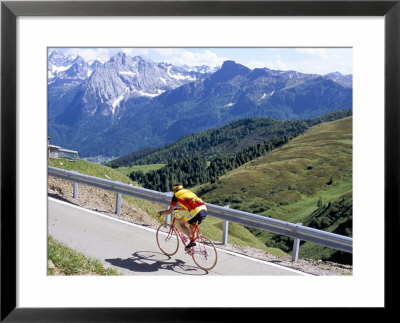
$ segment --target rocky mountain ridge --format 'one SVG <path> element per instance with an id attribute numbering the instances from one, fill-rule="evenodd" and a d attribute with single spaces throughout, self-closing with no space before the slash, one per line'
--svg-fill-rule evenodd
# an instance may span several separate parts
<path id="1" fill-rule="evenodd" d="M 80 56 L 66 56 L 54 50 L 49 56 L 48 77 L 49 91 L 53 91 L 53 86 L 63 84 L 68 85 L 69 82 L 77 83 L 81 85 L 80 97 L 76 98 L 88 115 L 93 115 L 99 111 L 105 115 L 114 115 L 119 107 L 129 99 L 141 97 L 155 97 L 165 92 L 202 77 L 210 74 L 213 69 L 201 67 L 180 67 L 165 63 L 156 63 L 144 57 L 139 56 L 131 57 L 122 52 L 112 57 L 107 62 L 101 63 L 98 59 L 90 63 L 86 61 Z M 52 99 L 49 103 L 49 112 L 52 112 Z M 104 104 L 102 110 L 97 108 Z"/>
<path id="2" fill-rule="evenodd" d="M 140 56 L 132 57 L 120 52 L 105 63 L 96 61 L 90 64 L 79 57 L 64 57 L 55 54 L 49 55 L 49 91 L 48 110 L 50 143 L 70 149 L 78 150 L 81 157 L 92 157 L 97 156 L 116 157 L 146 148 L 159 146 L 174 141 L 187 134 L 202 130 L 220 127 L 236 120 L 252 117 L 271 117 L 278 120 L 289 120 L 314 118 L 330 112 L 352 108 L 352 76 L 344 76 L 334 73 L 327 76 L 301 73 L 294 71 L 278 71 L 265 68 L 251 69 L 233 61 L 225 61 L 220 69 L 179 67 L 164 63 L 156 63 Z"/>

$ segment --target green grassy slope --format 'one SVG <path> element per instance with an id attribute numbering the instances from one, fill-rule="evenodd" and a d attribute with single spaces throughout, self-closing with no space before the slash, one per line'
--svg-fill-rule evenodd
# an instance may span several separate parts
<path id="1" fill-rule="evenodd" d="M 195 190 L 209 203 L 221 205 L 229 204 L 230 207 L 291 222 L 301 222 L 322 206 L 341 198 L 352 194 L 352 116 L 342 119 L 317 125 L 284 146 L 273 151 L 265 156 L 252 161 L 220 178 L 217 183 L 202 185 Z M 254 234 L 269 246 L 279 246 L 279 243 L 270 242 L 272 234 L 252 230 Z M 320 229 L 330 230 L 329 226 Z"/>
<path id="2" fill-rule="evenodd" d="M 303 225 L 319 229 L 324 229 L 327 231 L 342 235 L 352 236 L 352 204 L 353 206 L 352 191 L 336 199 L 332 200 L 327 204 L 323 204 L 314 212 L 304 219 Z M 306 258 L 314 258 L 318 254 L 318 258 L 323 260 L 328 259 L 335 262 L 350 264 L 352 263 L 352 254 L 347 253 L 325 247 L 304 241 L 301 244 L 299 255 Z"/>
<path id="3" fill-rule="evenodd" d="M 80 159 L 74 161 L 66 159 L 55 159 L 51 158 L 47 160 L 49 166 L 55 167 L 67 170 L 77 171 L 80 173 L 101 178 L 115 181 L 119 181 L 126 184 L 135 184 L 129 178 L 123 174 L 118 172 L 115 170 L 105 166 Z"/>
<path id="4" fill-rule="evenodd" d="M 352 179 L 352 116 L 337 121 L 321 124 L 312 128 L 304 134 L 294 139 L 286 145 L 273 151 L 265 156 L 252 161 L 222 177 L 216 184 L 203 185 L 199 191 L 208 202 L 222 205 L 228 203 L 232 207 L 273 217 L 287 219 L 293 216 L 293 208 L 298 203 L 307 203 L 311 197 L 318 200 L 320 196 L 329 200 L 332 196 L 337 196 L 352 189 L 351 183 Z M 299 213 L 304 210 L 304 204 L 297 208 Z"/>

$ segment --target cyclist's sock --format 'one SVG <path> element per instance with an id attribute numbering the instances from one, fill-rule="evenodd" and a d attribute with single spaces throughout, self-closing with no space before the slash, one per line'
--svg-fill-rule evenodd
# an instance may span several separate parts
<path id="1" fill-rule="evenodd" d="M 182 238 L 184 243 L 185 243 L 189 240 L 187 236 L 184 234 L 182 234 Z"/>

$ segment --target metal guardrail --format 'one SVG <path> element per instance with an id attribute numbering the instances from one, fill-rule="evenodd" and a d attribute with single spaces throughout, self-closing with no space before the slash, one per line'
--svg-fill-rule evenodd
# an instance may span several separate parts
<path id="1" fill-rule="evenodd" d="M 303 226 L 299 224 L 291 223 L 254 214 L 206 203 L 209 215 L 227 221 L 238 223 L 247 226 L 256 228 L 291 237 L 295 239 L 307 241 L 335 249 L 347 252 L 352 253 L 352 238 Z M 131 196 L 161 204 L 169 205 L 173 193 L 163 193 L 118 182 L 103 179 L 57 168 L 48 166 L 48 175 L 70 181 L 115 192 L 118 194 Z"/>

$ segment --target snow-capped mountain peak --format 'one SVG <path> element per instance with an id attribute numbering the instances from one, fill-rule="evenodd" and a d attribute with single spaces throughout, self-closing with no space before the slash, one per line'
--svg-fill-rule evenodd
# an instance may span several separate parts
<path id="1" fill-rule="evenodd" d="M 105 115 L 117 113 L 124 105 L 126 101 L 132 98 L 142 97 L 153 98 L 167 91 L 178 87 L 186 83 L 194 81 L 210 74 L 210 69 L 205 67 L 193 68 L 175 66 L 167 63 L 157 63 L 147 58 L 140 56 L 131 57 L 125 53 L 120 52 L 113 56 L 104 64 L 97 60 L 89 64 L 79 55 L 74 58 L 64 56 L 61 52 L 53 51 L 49 57 L 48 72 L 49 84 L 53 83 L 58 80 L 69 81 L 82 81 L 83 93 L 82 101 L 86 104 L 86 113 L 93 114 L 99 112 L 99 106 L 96 102 L 102 104 L 101 113 Z"/>

